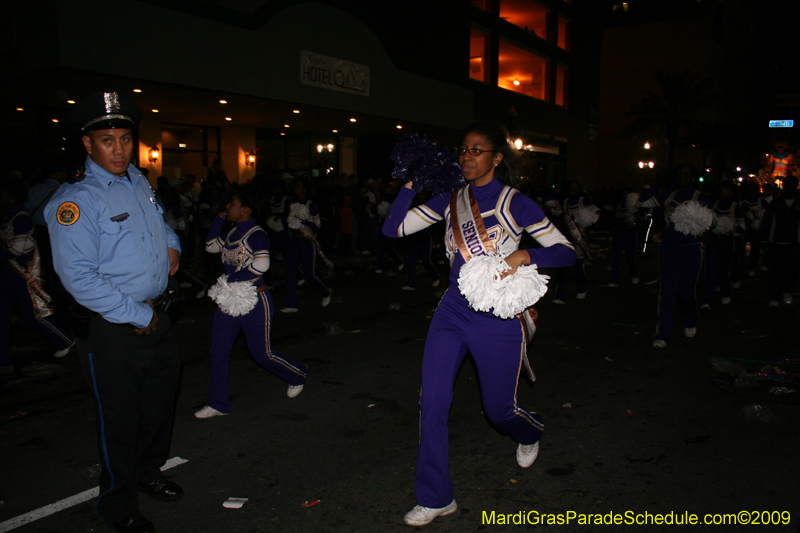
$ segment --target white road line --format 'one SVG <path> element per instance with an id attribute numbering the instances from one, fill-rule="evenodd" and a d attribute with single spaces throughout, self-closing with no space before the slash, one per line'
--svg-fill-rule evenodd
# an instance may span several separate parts
<path id="1" fill-rule="evenodd" d="M 30 512 L 0 523 L 0 533 L 4 533 L 68 508 L 87 501 L 98 496 L 99 492 L 99 486 Z M 160 471 L 164 471 L 189 461 L 178 457 L 174 457 L 166 462 Z"/>

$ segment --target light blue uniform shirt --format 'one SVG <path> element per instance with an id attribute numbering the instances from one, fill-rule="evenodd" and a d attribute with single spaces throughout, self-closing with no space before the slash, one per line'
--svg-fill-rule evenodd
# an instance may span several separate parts
<path id="1" fill-rule="evenodd" d="M 178 236 L 164 223 L 163 212 L 147 179 L 135 166 L 130 165 L 127 170 L 130 179 L 114 175 L 104 170 L 87 155 L 85 177 L 80 183 L 60 185 L 45 209 L 45 217 L 50 235 L 55 269 L 65 287 L 78 303 L 99 314 L 111 323 L 130 324 L 140 328 L 149 326 L 154 312 L 145 302 L 160 295 L 167 286 L 170 265 L 168 247 L 180 252 Z"/>

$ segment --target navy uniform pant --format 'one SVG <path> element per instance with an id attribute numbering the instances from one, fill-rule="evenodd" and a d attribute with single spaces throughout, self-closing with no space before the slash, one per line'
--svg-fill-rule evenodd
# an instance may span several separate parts
<path id="1" fill-rule="evenodd" d="M 420 259 L 432 282 L 436 282 L 440 280 L 440 275 L 431 260 L 432 242 L 431 238 L 428 234 L 425 238 L 413 240 L 408 249 L 407 276 L 405 285 L 414 288 L 416 287 L 416 267 L 417 259 Z"/>
<path id="2" fill-rule="evenodd" d="M 659 283 L 658 324 L 656 330 L 655 340 L 671 341 L 675 309 L 680 299 L 681 311 L 681 316 L 684 327 L 689 328 L 696 327 L 699 321 L 697 309 L 696 292 L 697 281 L 702 265 L 702 250 L 699 243 L 685 245 L 662 242 L 659 251 Z"/>
<path id="3" fill-rule="evenodd" d="M 612 240 L 612 260 L 611 283 L 618 284 L 620 274 L 623 252 L 627 260 L 629 275 L 633 278 L 638 278 L 639 274 L 636 257 L 637 234 L 632 227 L 629 231 L 619 231 L 614 233 Z"/>
<path id="4" fill-rule="evenodd" d="M 125 519 L 138 509 L 137 486 L 156 480 L 168 457 L 181 369 L 179 348 L 166 313 L 159 313 L 158 329 L 148 335 L 138 335 L 133 326 L 114 324 L 99 317 L 94 321 L 87 340 L 79 340 L 79 353 L 83 369 L 96 400 L 98 445 L 102 465 L 97 510 L 107 520 L 112 523 Z"/>
<path id="5" fill-rule="evenodd" d="M 526 347 L 521 321 L 517 318 L 505 320 L 471 310 L 456 289 L 448 289 L 433 317 L 426 341 L 422 369 L 422 384 L 420 398 L 420 440 L 415 483 L 417 503 L 423 507 L 438 508 L 446 506 L 454 499 L 452 482 L 449 473 L 448 421 L 456 376 L 468 350 L 472 355 L 477 368 L 485 414 L 496 428 L 521 444 L 531 445 L 539 440 L 544 428 L 543 421 L 538 414 L 524 410 L 516 403 L 517 387 Z"/>
<path id="6" fill-rule="evenodd" d="M 720 235 L 712 234 L 708 236 L 705 258 L 705 274 L 703 303 L 711 305 L 714 300 L 714 296 L 718 283 L 720 288 L 722 297 L 732 297 L 732 281 L 731 272 L 735 248 L 734 236 L 730 235 Z"/>
<path id="7" fill-rule="evenodd" d="M 798 276 L 800 269 L 800 246 L 795 243 L 769 243 L 767 250 L 768 278 L 768 298 L 772 301 L 776 301 L 780 300 L 783 294 L 792 294 L 796 288 Z"/>
<path id="8" fill-rule="evenodd" d="M 573 267 L 562 267 L 556 269 L 556 276 L 558 283 L 556 291 L 556 298 L 566 302 L 567 286 L 567 280 L 570 268 L 574 270 L 576 285 L 578 294 L 587 292 L 588 288 L 588 279 L 585 272 L 585 262 L 583 258 L 578 258 Z"/>
<path id="9" fill-rule="evenodd" d="M 303 272 L 308 283 L 324 297 L 330 296 L 331 291 L 316 275 L 315 268 L 317 251 L 316 250 L 316 245 L 309 240 L 301 236 L 293 235 L 288 242 L 286 252 L 287 283 L 286 296 L 286 307 L 293 308 L 297 308 L 299 301 L 297 290 L 297 277 L 298 265 L 302 264 Z"/>
<path id="10" fill-rule="evenodd" d="M 219 411 L 226 413 L 231 412 L 228 389 L 230 352 L 239 333 L 243 330 L 250 354 L 257 363 L 291 385 L 299 385 L 306 382 L 307 366 L 291 360 L 272 350 L 270 341 L 272 321 L 274 314 L 271 295 L 266 290 L 258 294 L 258 300 L 255 307 L 248 314 L 236 317 L 230 316 L 217 309 L 212 326 L 211 357 L 211 367 L 208 391 L 208 405 Z"/>

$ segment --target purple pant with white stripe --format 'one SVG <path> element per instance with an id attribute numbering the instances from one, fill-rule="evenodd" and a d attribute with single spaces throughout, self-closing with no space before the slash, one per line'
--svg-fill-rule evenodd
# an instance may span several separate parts
<path id="1" fill-rule="evenodd" d="M 449 473 L 448 421 L 456 376 L 468 350 L 472 355 L 477 368 L 485 414 L 496 428 L 518 442 L 529 445 L 539 441 L 544 428 L 543 421 L 538 414 L 524 410 L 516 402 L 517 389 L 525 346 L 524 335 L 521 322 L 518 318 L 504 320 L 472 310 L 457 290 L 450 288 L 445 294 L 432 320 L 426 341 L 422 370 L 422 385 L 420 397 L 420 440 L 415 483 L 417 503 L 423 507 L 440 508 L 446 506 L 454 499 L 452 482 Z"/>
<path id="2" fill-rule="evenodd" d="M 272 350 L 270 343 L 271 329 L 274 312 L 270 291 L 265 291 L 258 294 L 258 301 L 253 309 L 246 315 L 235 317 L 228 315 L 217 309 L 212 326 L 211 357 L 211 367 L 208 391 L 208 405 L 221 412 L 227 413 L 231 411 L 228 390 L 229 364 L 230 352 L 240 331 L 244 330 L 245 337 L 250 354 L 257 363 L 291 385 L 305 384 L 308 366 L 291 360 Z"/>

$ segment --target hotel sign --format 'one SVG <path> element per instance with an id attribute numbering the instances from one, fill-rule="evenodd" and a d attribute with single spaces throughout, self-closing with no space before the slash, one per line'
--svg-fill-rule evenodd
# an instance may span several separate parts
<path id="1" fill-rule="evenodd" d="M 301 67 L 300 80 L 301 84 L 314 86 L 322 88 L 366 96 L 369 96 L 370 80 L 369 67 L 346 61 L 306 51 L 301 51 Z"/>

